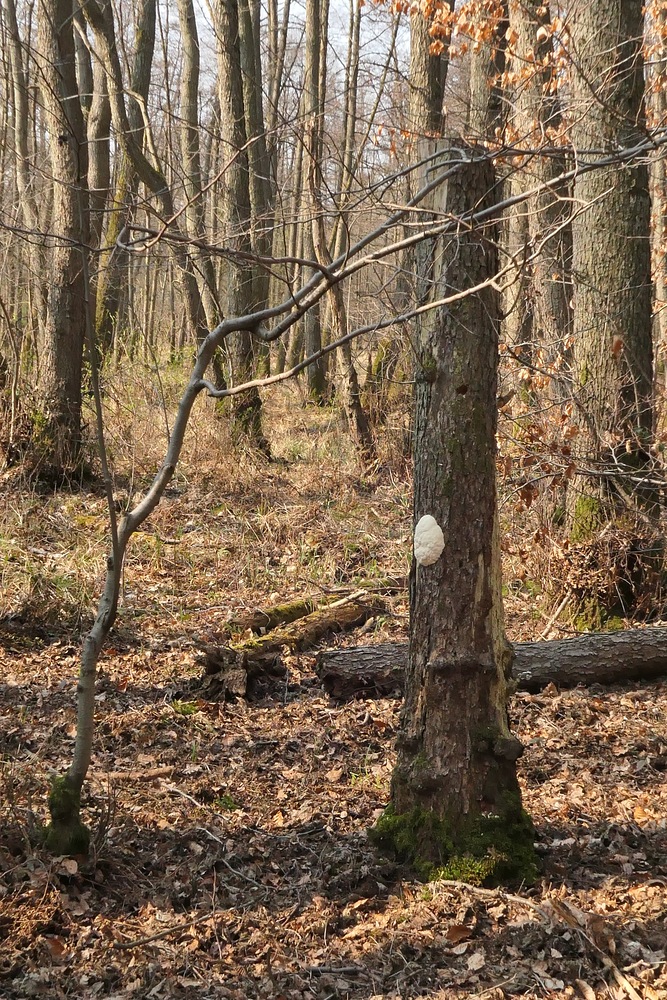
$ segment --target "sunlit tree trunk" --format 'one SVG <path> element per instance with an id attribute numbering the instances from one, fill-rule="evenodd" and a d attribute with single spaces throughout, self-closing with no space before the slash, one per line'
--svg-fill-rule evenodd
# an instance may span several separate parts
<path id="1" fill-rule="evenodd" d="M 254 299 L 254 271 L 252 260 L 250 187 L 240 50 L 238 0 L 219 0 L 217 7 L 218 58 L 220 119 L 223 163 L 221 209 L 225 245 L 230 251 L 242 254 L 237 260 L 231 257 L 226 261 L 225 287 L 226 291 L 225 314 L 240 316 L 252 311 Z M 237 432 L 243 434 L 261 450 L 268 452 L 268 443 L 262 431 L 260 396 L 257 389 L 232 399 L 233 419 Z M 238 384 L 253 378 L 254 372 L 253 339 L 248 331 L 239 331 L 230 337 L 227 346 L 234 382 Z"/>
<path id="2" fill-rule="evenodd" d="M 117 241 L 131 213 L 138 192 L 139 178 L 130 157 L 121 145 L 116 154 L 114 169 L 115 178 L 104 235 L 105 248 L 101 254 L 97 286 L 95 322 L 97 343 L 103 354 L 112 348 L 119 323 L 123 287 L 122 276 L 127 264 L 127 252 L 117 245 Z M 155 0 L 139 0 L 135 32 L 134 59 L 131 73 L 130 88 L 134 96 L 129 101 L 127 116 L 134 140 L 141 146 L 144 132 L 144 123 L 140 102 L 147 102 L 155 42 L 156 10 Z"/>
<path id="3" fill-rule="evenodd" d="M 176 236 L 180 235 L 171 188 L 160 166 L 153 146 L 151 146 L 151 160 L 146 156 L 131 124 L 125 102 L 122 71 L 116 43 L 113 10 L 108 0 L 88 0 L 83 8 L 86 19 L 94 35 L 96 46 L 96 54 L 103 64 L 107 75 L 112 119 L 117 142 L 132 168 L 154 198 L 160 213 Z M 189 338 L 193 343 L 200 342 L 207 334 L 205 314 L 193 264 L 183 240 L 178 238 L 170 243 L 170 250 L 178 266 L 182 300 Z M 150 137 L 150 129 L 146 127 L 146 134 Z"/>
<path id="4" fill-rule="evenodd" d="M 410 21 L 409 112 L 408 127 L 413 136 L 413 149 L 417 148 L 416 144 L 422 137 L 442 135 L 444 121 L 444 90 L 448 66 L 448 47 L 444 48 L 441 53 L 435 54 L 431 52 L 433 40 L 429 32 L 429 22 L 420 8 L 411 12 Z"/>
<path id="5" fill-rule="evenodd" d="M 52 249 L 49 255 L 50 280 L 48 285 L 46 317 L 40 375 L 38 416 L 34 422 L 34 445 L 39 458 L 61 472 L 78 460 L 81 441 L 81 382 L 86 302 L 84 291 L 82 261 L 89 244 L 88 201 L 86 182 L 88 161 L 85 131 L 76 77 L 71 0 L 43 0 L 38 11 L 38 42 L 36 56 L 40 71 L 42 103 L 44 108 L 53 183 Z"/>
<path id="6" fill-rule="evenodd" d="M 202 183 L 199 112 L 200 68 L 199 41 L 193 0 L 177 0 L 183 52 L 183 64 L 181 70 L 181 88 L 180 105 L 182 166 L 184 190 L 187 201 L 186 212 L 187 235 L 195 239 L 202 240 L 206 238 L 204 222 L 204 198 Z M 212 330 L 221 319 L 221 311 L 217 301 L 215 273 L 210 255 L 189 250 L 190 254 L 196 259 L 196 268 L 208 328 Z"/>
<path id="7" fill-rule="evenodd" d="M 356 146 L 355 133 L 357 122 L 357 99 L 361 10 L 360 0 L 352 0 L 349 33 L 343 129 L 343 147 L 339 186 L 339 202 L 333 244 L 333 258 L 338 259 L 347 250 L 350 221 L 349 204 L 353 184 Z M 375 444 L 368 416 L 362 405 L 358 375 L 355 367 L 352 346 L 348 341 L 337 349 L 339 395 L 346 415 L 348 426 L 357 451 L 365 465 L 370 465 L 376 456 Z M 341 339 L 348 331 L 347 309 L 341 285 L 334 285 L 329 294 L 330 336 L 332 340 Z M 321 262 L 329 263 L 331 259 L 325 240 L 324 219 L 320 198 L 318 198 L 319 220 L 319 236 L 318 255 Z"/>
<path id="8" fill-rule="evenodd" d="M 303 100 L 304 118 L 304 189 L 302 212 L 305 221 L 302 236 L 303 258 L 315 261 L 318 224 L 319 207 L 317 194 L 320 180 L 326 75 L 326 55 L 328 24 L 329 0 L 306 0 L 306 26 Z M 303 319 L 304 352 L 307 357 L 314 354 L 322 348 L 321 315 L 319 305 L 309 310 Z M 320 360 L 309 366 L 306 373 L 310 398 L 318 402 L 324 402 L 326 394 L 326 371 L 324 360 Z M 305 278 L 313 274 L 312 269 L 306 269 Z"/>
<path id="9" fill-rule="evenodd" d="M 24 42 L 18 27 L 15 0 L 3 0 L 2 6 L 7 50 L 5 54 L 11 70 L 12 130 L 14 143 L 13 164 L 20 217 L 30 231 L 41 231 L 47 223 L 51 207 L 51 189 L 40 183 L 31 171 L 32 155 L 35 151 L 31 133 L 35 120 L 35 109 L 31 101 L 28 47 Z M 41 276 L 46 272 L 45 249 L 34 240 L 24 251 L 27 268 L 21 270 L 28 281 L 20 283 L 26 294 L 20 295 L 18 283 L 15 290 L 24 301 L 16 312 L 20 327 L 25 330 L 25 343 L 32 343 L 33 348 L 42 341 L 46 310 L 47 287 Z"/>
<path id="10" fill-rule="evenodd" d="M 504 301 L 504 332 L 507 342 L 515 349 L 533 344 L 546 347 L 546 359 L 553 360 L 571 333 L 570 285 L 569 280 L 571 232 L 567 220 L 569 208 L 568 189 L 562 185 L 544 190 L 509 210 L 507 222 L 507 249 L 516 264 L 515 281 L 510 286 Z M 543 146 L 550 145 L 560 122 L 559 108 L 554 93 L 555 73 L 549 9 L 537 0 L 509 0 L 508 76 L 507 97 L 511 110 L 507 138 L 520 149 L 532 151 L 512 161 L 507 182 L 508 195 L 519 195 L 552 181 L 565 170 L 565 159 L 551 150 L 548 155 L 539 155 Z"/>
<path id="11" fill-rule="evenodd" d="M 630 495 L 636 485 L 633 478 L 624 483 L 624 472 L 641 469 L 648 456 L 652 427 L 652 373 L 651 298 L 648 176 L 645 161 L 624 166 L 612 165 L 577 175 L 574 187 L 575 210 L 573 219 L 574 351 L 573 377 L 580 432 L 575 441 L 579 462 L 595 472 L 614 470 L 618 476 L 613 488 Z M 611 0 L 601 4 L 578 0 L 571 10 L 570 28 L 572 41 L 570 132 L 578 164 L 590 163 L 638 141 L 644 130 L 643 98 L 644 82 L 642 52 L 643 10 L 640 0 Z M 610 488 L 593 475 L 593 479 L 578 478 L 573 493 L 574 531 L 580 536 L 607 516 L 605 500 Z"/>
<path id="12" fill-rule="evenodd" d="M 651 159 L 650 168 L 652 251 L 651 259 L 653 283 L 654 339 L 655 355 L 658 360 L 657 371 L 664 383 L 667 369 L 667 171 L 661 149 L 657 149 Z M 650 119 L 649 123 L 652 129 L 664 128 L 667 124 L 667 7 L 657 2 L 648 4 L 650 33 L 648 38 L 650 59 L 647 70 L 649 84 L 647 102 Z"/>

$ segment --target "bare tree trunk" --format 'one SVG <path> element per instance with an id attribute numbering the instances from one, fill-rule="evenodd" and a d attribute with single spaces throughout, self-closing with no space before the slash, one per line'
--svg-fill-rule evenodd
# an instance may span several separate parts
<path id="1" fill-rule="evenodd" d="M 239 41 L 248 152 L 249 186 L 251 213 L 251 245 L 258 260 L 253 265 L 253 309 L 263 309 L 268 303 L 270 270 L 268 262 L 272 250 L 274 216 L 272 168 L 267 145 L 267 135 L 264 122 L 262 58 L 260 40 L 260 10 L 258 0 L 239 0 Z M 269 345 L 259 342 L 254 345 L 256 373 L 260 376 L 269 374 L 270 367 Z"/>
<path id="2" fill-rule="evenodd" d="M 187 233 L 192 238 L 203 240 L 206 236 L 204 222 L 204 199 L 202 184 L 199 115 L 199 97 L 200 75 L 199 42 L 193 0 L 178 0 L 178 6 L 183 52 L 183 65 L 181 71 L 181 93 L 180 106 L 181 128 L 181 148 L 183 159 L 184 188 L 187 201 L 186 214 Z M 199 253 L 196 258 L 196 268 L 208 328 L 213 329 L 222 317 L 218 302 L 215 275 L 211 258 L 208 253 Z"/>
<path id="3" fill-rule="evenodd" d="M 17 197 L 20 215 L 29 231 L 37 232 L 42 229 L 51 207 L 51 197 L 42 197 L 41 210 L 38 203 L 39 195 L 36 178 L 30 174 L 31 153 L 34 149 L 30 133 L 35 120 L 35 109 L 30 100 L 28 45 L 23 43 L 17 21 L 15 0 L 3 0 L 2 8 L 5 25 L 9 64 L 11 69 L 12 129 L 14 144 L 14 168 Z M 41 278 L 47 270 L 45 248 L 36 241 L 32 241 L 25 252 L 26 268 L 28 275 L 26 298 L 29 303 L 26 316 L 18 320 L 26 329 L 25 345 L 32 343 L 37 364 L 37 344 L 43 341 L 47 299 L 47 285 Z"/>
<path id="4" fill-rule="evenodd" d="M 503 113 L 502 94 L 500 84 L 500 78 L 505 66 L 505 49 L 507 22 L 506 2 L 503 0 L 501 12 L 499 12 L 497 0 L 486 0 L 481 4 L 479 22 L 477 27 L 478 35 L 472 48 L 470 63 L 469 100 L 467 123 L 467 131 L 476 141 L 495 136 L 495 130 L 502 124 Z"/>
<path id="5" fill-rule="evenodd" d="M 507 292 L 504 304 L 504 331 L 507 342 L 517 349 L 534 344 L 546 348 L 546 358 L 551 361 L 560 354 L 571 333 L 570 276 L 571 231 L 566 219 L 569 190 L 552 186 L 511 209 L 507 223 L 507 249 L 515 260 L 516 279 Z M 550 17 L 548 9 L 537 0 L 510 0 L 509 15 L 508 71 L 511 84 L 509 138 L 519 149 L 533 151 L 516 162 L 508 179 L 509 195 L 520 195 L 531 189 L 552 181 L 565 170 L 564 157 L 539 155 L 541 148 L 550 142 L 550 130 L 555 131 L 560 123 L 559 107 L 553 93 L 555 74 L 552 36 L 548 29 Z"/>
<path id="6" fill-rule="evenodd" d="M 623 486 L 624 473 L 636 478 L 647 461 L 652 433 L 652 368 L 649 203 L 647 168 L 644 161 L 622 167 L 605 167 L 577 176 L 574 187 L 575 211 L 573 220 L 574 348 L 574 379 L 580 434 L 574 442 L 579 463 L 593 470 L 593 479 L 577 478 L 575 485 L 580 495 L 572 497 L 573 534 L 581 540 L 607 518 L 609 490 L 594 477 L 598 471 L 616 469 L 621 491 L 642 496 L 633 477 Z M 571 11 L 572 50 L 570 131 L 577 161 L 587 163 L 636 142 L 644 130 L 643 114 L 642 5 L 638 0 L 609 0 L 603 4 L 577 0 Z"/>
<path id="7" fill-rule="evenodd" d="M 81 441 L 81 382 L 85 311 L 82 259 L 87 253 L 89 238 L 86 179 L 88 163 L 86 138 L 76 76 L 71 0 L 43 0 L 39 8 L 37 61 L 40 69 L 42 100 L 45 113 L 53 182 L 53 244 L 50 255 L 51 280 L 48 288 L 45 336 L 40 377 L 39 416 L 34 424 L 34 445 L 37 457 L 62 472 L 78 461 Z"/>
<path id="8" fill-rule="evenodd" d="M 125 104 L 121 67 L 116 44 L 113 12 L 108 0 L 87 0 L 84 9 L 86 19 L 94 34 L 99 55 L 104 65 L 108 80 L 110 102 L 115 133 L 121 150 L 127 157 L 132 169 L 156 199 L 160 212 L 177 236 L 181 234 L 177 226 L 171 189 L 157 161 L 152 163 L 145 155 L 130 122 Z M 185 244 L 182 240 L 176 239 L 170 243 L 170 250 L 177 264 L 189 337 L 194 342 L 202 342 L 207 332 L 205 315 L 195 272 Z"/>
<path id="9" fill-rule="evenodd" d="M 667 384 L 667 172 L 664 156 L 657 149 L 650 162 L 651 222 L 651 262 L 653 283 L 654 353 L 657 363 L 656 377 L 660 375 Z M 653 56 L 647 68 L 648 87 L 647 106 L 651 129 L 663 129 L 667 123 L 667 92 L 664 85 L 667 74 L 667 52 L 665 40 L 667 36 L 667 8 L 660 4 L 652 4 L 650 8 L 652 16 L 650 44 Z"/>
<path id="10" fill-rule="evenodd" d="M 441 136 L 444 124 L 444 90 L 448 66 L 448 49 L 434 56 L 431 51 L 433 40 L 429 32 L 429 22 L 421 10 L 417 9 L 411 13 L 410 20 L 409 116 L 408 126 L 413 135 L 416 149 L 419 140 L 429 136 Z"/>
<path id="11" fill-rule="evenodd" d="M 350 193 L 353 185 L 356 146 L 355 135 L 357 120 L 357 100 L 361 7 L 359 0 L 352 0 L 350 20 L 343 129 L 344 139 L 339 187 L 340 193 L 333 245 L 333 258 L 337 259 L 344 253 L 348 242 Z M 337 349 L 339 392 L 353 441 L 364 465 L 370 466 L 376 458 L 375 444 L 368 416 L 362 406 L 358 376 L 354 363 L 351 344 L 347 342 Z M 348 332 L 347 310 L 341 285 L 334 285 L 329 294 L 331 339 L 338 340 Z M 324 213 L 319 192 L 316 197 L 318 212 L 318 255 L 321 263 L 329 264 L 331 260 L 324 233 Z"/>
<path id="12" fill-rule="evenodd" d="M 115 179 L 104 236 L 105 248 L 101 254 L 95 306 L 96 341 L 102 354 L 112 349 L 119 322 L 123 271 L 126 264 L 127 252 L 117 245 L 118 238 L 132 213 L 133 204 L 137 195 L 139 179 L 130 157 L 121 145 L 115 160 Z M 143 142 L 144 126 L 142 110 L 138 102 L 147 103 L 155 41 L 156 0 L 139 0 L 133 64 L 131 73 L 130 88 L 134 96 L 130 102 L 127 115 L 134 140 L 141 146 Z"/>
<path id="13" fill-rule="evenodd" d="M 240 50 L 238 0 L 219 0 L 217 5 L 218 61 L 218 89 L 220 109 L 222 153 L 226 165 L 222 178 L 222 210 L 227 248 L 245 255 L 237 260 L 229 259 L 226 263 L 226 315 L 241 316 L 252 311 L 254 299 L 253 267 L 250 258 L 252 254 L 250 188 Z M 261 402 L 259 392 L 255 389 L 241 396 L 233 397 L 232 414 L 237 433 L 245 435 L 253 445 L 268 454 L 269 446 L 262 429 Z M 248 331 L 239 331 L 230 338 L 227 345 L 234 381 L 240 383 L 252 379 L 254 372 L 253 339 Z"/>
<path id="14" fill-rule="evenodd" d="M 326 71 L 326 45 L 328 25 L 329 0 L 306 0 L 306 30 L 303 102 L 304 124 L 304 166 L 305 178 L 303 202 L 304 227 L 302 237 L 304 258 L 315 261 L 321 209 L 318 203 L 318 193 L 320 179 Z M 309 310 L 303 319 L 304 352 L 307 357 L 316 353 L 322 346 L 321 312 L 318 304 L 314 309 Z M 326 371 L 324 361 L 321 359 L 308 367 L 306 374 L 309 394 L 315 402 L 324 403 L 326 395 Z M 311 269 L 307 269 L 306 278 L 315 272 Z"/>

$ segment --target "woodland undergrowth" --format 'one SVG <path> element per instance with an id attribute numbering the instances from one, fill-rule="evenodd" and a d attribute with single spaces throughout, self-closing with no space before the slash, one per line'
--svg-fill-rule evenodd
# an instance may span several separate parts
<path id="1" fill-rule="evenodd" d="M 266 396 L 265 428 L 275 460 L 232 447 L 227 418 L 201 399 L 188 432 L 184 458 L 163 502 L 129 546 L 119 619 L 100 661 L 95 752 L 83 812 L 95 834 L 89 859 L 51 858 L 39 845 L 50 775 L 66 767 L 72 746 L 79 636 L 91 619 L 108 545 L 104 492 L 94 470 L 57 487 L 8 468 L 0 480 L 1 595 L 0 600 L 0 994 L 4 997 L 363 998 L 462 997 L 667 997 L 667 879 L 667 683 L 515 695 L 511 722 L 527 749 L 520 770 L 525 805 L 535 822 L 543 873 L 534 888 L 507 894 L 438 881 L 427 884 L 376 854 L 365 833 L 386 805 L 400 704 L 386 697 L 336 705 L 319 688 L 309 653 L 286 656 L 287 675 L 253 701 L 209 702 L 192 694 L 198 646 L 224 636 L 226 619 L 248 610 L 301 597 L 341 595 L 409 571 L 412 511 L 404 409 L 389 414 L 380 432 L 378 467 L 361 471 L 337 410 L 310 405 L 296 387 Z M 507 627 L 514 641 L 568 635 L 580 600 L 575 579 L 560 572 L 572 552 L 554 526 L 548 490 L 524 490 L 532 465 L 523 465 L 514 424 L 499 467 Z M 140 388 L 105 375 L 108 435 L 120 511 L 144 489 L 160 460 L 181 374 L 175 366 L 156 387 L 148 369 Z M 405 639 L 409 602 L 404 588 L 386 599 L 386 609 L 349 636 L 330 640 L 351 645 Z"/>

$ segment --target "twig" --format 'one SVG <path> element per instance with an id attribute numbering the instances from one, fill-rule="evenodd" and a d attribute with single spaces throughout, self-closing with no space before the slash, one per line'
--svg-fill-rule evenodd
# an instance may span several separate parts
<path id="1" fill-rule="evenodd" d="M 519 905 L 523 905 L 536 911 L 546 920 L 551 921 L 552 917 L 543 907 L 528 898 L 514 895 L 500 889 L 488 889 L 481 887 L 471 885 L 462 881 L 438 879 L 435 884 L 437 886 L 445 886 L 460 889 L 483 897 L 492 898 L 499 898 L 505 901 L 513 902 Z"/>
<path id="2" fill-rule="evenodd" d="M 91 777 L 100 781 L 104 780 L 115 781 L 129 780 L 130 781 L 146 781 L 168 776 L 172 774 L 174 770 L 174 766 L 165 766 L 145 770 L 115 771 L 104 773 L 93 772 Z"/>
<path id="3" fill-rule="evenodd" d="M 368 591 L 365 589 L 360 589 L 341 599 L 326 606 L 326 610 L 328 610 L 342 606 L 360 599 L 362 597 L 367 595 Z"/>
<path id="4" fill-rule="evenodd" d="M 303 972 L 313 975 L 345 974 L 350 975 L 360 975 L 367 974 L 365 970 L 358 966 L 311 966 L 303 969 Z"/>
<path id="5" fill-rule="evenodd" d="M 569 602 L 572 594 L 568 592 L 559 604 L 549 619 L 544 629 L 538 639 L 546 639 L 546 637 L 551 628 Z"/>
<path id="6" fill-rule="evenodd" d="M 164 938 L 172 934 L 201 924 L 221 913 L 223 911 L 213 910 L 205 914 L 193 919 L 192 918 L 158 932 L 152 935 L 125 942 L 113 941 L 113 947 L 118 950 L 126 950 L 145 945 Z"/>

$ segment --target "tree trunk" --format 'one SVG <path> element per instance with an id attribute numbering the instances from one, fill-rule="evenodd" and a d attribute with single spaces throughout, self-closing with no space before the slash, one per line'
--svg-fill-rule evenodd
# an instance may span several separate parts
<path id="1" fill-rule="evenodd" d="M 467 131 L 476 141 L 495 137 L 495 133 L 502 123 L 503 111 L 502 91 L 500 85 L 500 78 L 504 70 L 507 21 L 506 0 L 482 0 L 477 26 L 477 34 L 471 50 Z"/>
<path id="2" fill-rule="evenodd" d="M 489 286 L 449 305 L 423 314 L 418 325 L 418 366 L 415 393 L 415 554 L 411 571 L 411 620 L 409 661 L 396 767 L 392 776 L 391 805 L 373 832 L 380 845 L 420 865 L 444 867 L 450 876 L 479 879 L 534 878 L 533 830 L 522 808 L 515 764 L 523 749 L 508 729 L 507 705 L 512 656 L 503 623 L 495 480 L 498 307 L 496 290 Z M 432 241 L 418 273 L 431 301 L 487 281 L 496 275 L 495 225 L 465 225 L 454 238 Z M 492 165 L 469 148 L 470 159 L 432 200 L 431 209 L 454 218 L 490 202 L 495 179 Z M 432 521 L 425 536 L 425 517 Z"/>
<path id="3" fill-rule="evenodd" d="M 330 254 L 325 235 L 324 209 L 320 192 L 321 180 L 321 168 L 318 163 L 318 190 L 315 196 L 317 224 L 317 252 L 320 263 L 330 264 L 332 259 L 340 258 L 349 244 L 349 202 L 354 178 L 355 144 L 355 129 L 357 121 L 357 100 L 361 6 L 357 0 L 352 5 L 350 23 L 343 125 L 344 136 L 340 177 L 338 215 L 334 223 L 333 254 Z M 347 342 L 337 349 L 339 392 L 352 440 L 364 466 L 371 466 L 376 457 L 375 443 L 368 416 L 362 404 L 358 377 L 351 344 Z M 348 319 L 343 289 L 336 283 L 330 290 L 328 298 L 330 330 L 330 340 L 338 340 L 348 333 Z"/>
<path id="4" fill-rule="evenodd" d="M 94 34 L 96 45 L 96 53 L 103 63 L 108 78 L 109 96 L 113 123 L 117 141 L 133 170 L 156 199 L 161 215 L 179 236 L 172 192 L 167 180 L 160 167 L 152 144 L 153 162 L 145 155 L 135 130 L 132 125 L 126 108 L 122 72 L 115 36 L 115 27 L 112 8 L 108 0 L 88 0 L 83 8 L 86 19 Z M 206 336 L 206 319 L 194 269 L 183 241 L 177 239 L 170 244 L 170 250 L 178 265 L 183 304 L 189 335 L 194 342 L 200 343 Z"/>
<path id="5" fill-rule="evenodd" d="M 322 135 L 325 107 L 326 58 L 328 28 L 329 0 L 306 0 L 305 21 L 306 26 L 303 94 L 304 140 L 304 166 L 305 182 L 303 190 L 302 213 L 305 220 L 302 237 L 304 258 L 316 262 L 317 256 L 319 217 L 321 210 L 318 199 L 321 175 Z M 320 351 L 323 342 L 320 304 L 318 303 L 303 316 L 303 330 L 304 352 L 307 357 Z M 326 366 L 325 359 L 321 358 L 306 369 L 309 398 L 320 404 L 326 401 Z M 306 281 L 316 273 L 313 268 L 306 268 L 304 275 Z"/>
<path id="6" fill-rule="evenodd" d="M 88 158 L 83 118 L 76 77 L 71 0 L 43 0 L 39 7 L 37 59 L 42 83 L 41 89 L 53 181 L 53 213 L 51 229 L 55 236 L 50 256 L 50 274 L 39 390 L 40 395 L 39 414 L 34 420 L 33 441 L 36 457 L 62 473 L 78 461 L 81 439 L 81 381 L 86 301 L 84 292 L 82 259 L 89 244 L 88 203 L 86 184 Z"/>
<path id="7" fill-rule="evenodd" d="M 202 185 L 199 115 L 200 63 L 199 53 L 200 48 L 193 0 L 177 0 L 183 50 L 183 63 L 181 74 L 180 108 L 184 190 L 187 201 L 185 217 L 188 236 L 202 241 L 206 236 L 204 222 L 204 199 Z M 214 269 L 210 254 L 200 251 L 196 259 L 196 272 L 208 329 L 213 329 L 221 319 L 221 312 L 218 304 Z M 190 256 L 196 252 L 190 249 Z"/>
<path id="8" fill-rule="evenodd" d="M 519 690 L 537 692 L 552 683 L 561 689 L 581 685 L 624 683 L 635 680 L 648 680 L 667 675 L 667 628 L 648 628 L 641 630 L 582 635 L 567 639 L 514 644 L 513 678 Z M 367 697 L 372 694 L 380 696 L 404 690 L 408 659 L 408 645 L 404 643 L 387 643 L 374 646 L 324 650 L 317 655 L 316 672 L 328 694 L 337 699 L 345 700 L 358 696 Z"/>
<path id="9" fill-rule="evenodd" d="M 656 383 L 661 380 L 664 388 L 667 381 L 667 172 L 664 159 L 660 149 L 656 149 L 650 160 L 651 232 L 651 260 L 653 284 L 653 325 L 654 355 L 656 359 Z M 647 52 L 647 113 L 650 130 L 664 129 L 667 122 L 667 93 L 665 89 L 665 81 L 667 77 L 667 8 L 661 4 L 651 4 L 650 11 L 652 25 Z"/>
<path id="10" fill-rule="evenodd" d="M 117 245 L 117 241 L 126 223 L 138 190 L 138 176 L 126 151 L 121 147 L 117 152 L 115 163 L 115 179 L 104 237 L 105 247 L 101 254 L 97 287 L 95 319 L 96 339 L 100 353 L 105 354 L 112 349 L 120 318 L 120 308 L 127 252 Z M 156 0 L 140 0 L 137 12 L 133 65 L 131 73 L 130 88 L 135 97 L 131 99 L 127 114 L 133 137 L 139 145 L 143 144 L 144 126 L 142 112 L 137 101 L 147 101 L 155 42 Z"/>
<path id="11" fill-rule="evenodd" d="M 408 129 L 412 133 L 414 149 L 420 140 L 430 136 L 441 136 L 444 124 L 444 90 L 448 65 L 447 48 L 440 54 L 435 55 L 431 53 L 432 40 L 429 30 L 429 21 L 418 7 L 410 15 L 410 28 L 409 111 Z"/>
<path id="12" fill-rule="evenodd" d="M 574 380 L 580 432 L 575 442 L 578 463 L 592 470 L 593 479 L 577 478 L 577 495 L 572 501 L 573 534 L 580 540 L 609 516 L 609 488 L 601 488 L 594 474 L 616 468 L 618 484 L 626 495 L 636 489 L 636 478 L 647 461 L 652 429 L 652 370 L 649 200 L 646 162 L 639 161 L 631 165 L 603 167 L 576 177 L 574 188 L 573 249 L 574 319 Z M 571 11 L 570 27 L 573 50 L 571 74 L 571 135 L 577 161 L 588 163 L 637 142 L 644 132 L 643 105 L 644 79 L 642 53 L 643 12 L 640 0 L 611 0 L 599 3 L 577 0 Z M 622 484 L 624 473 L 632 478 Z"/>
<path id="13" fill-rule="evenodd" d="M 226 165 L 222 180 L 222 208 L 226 247 L 247 255 L 245 260 L 228 259 L 226 267 L 227 298 L 224 304 L 226 315 L 242 316 L 252 311 L 254 294 L 253 266 L 247 257 L 252 254 L 249 172 L 240 50 L 238 0 L 219 0 L 216 7 L 218 36 L 220 40 L 218 51 L 218 87 L 223 161 Z M 258 389 L 232 398 L 232 412 L 236 436 L 243 436 L 265 453 L 269 453 L 269 446 L 262 429 L 260 396 Z M 254 363 L 252 339 L 249 331 L 239 331 L 230 337 L 227 347 L 234 382 L 238 384 L 253 379 Z"/>
<path id="14" fill-rule="evenodd" d="M 515 348 L 544 348 L 539 366 L 544 367 L 562 353 L 571 332 L 569 265 L 571 233 L 565 222 L 568 190 L 551 187 L 510 210 L 507 222 L 508 250 L 516 262 L 516 279 L 506 294 L 504 331 L 507 342 Z M 549 10 L 537 0 L 511 0 L 509 7 L 508 73 L 512 112 L 507 136 L 519 149 L 532 151 L 514 162 L 509 181 L 510 195 L 518 195 L 551 181 L 565 170 L 564 156 L 540 155 L 541 148 L 549 142 L 549 131 L 558 128 L 560 116 L 556 98 L 551 96 L 555 73 L 552 36 L 546 31 L 550 19 Z"/>

